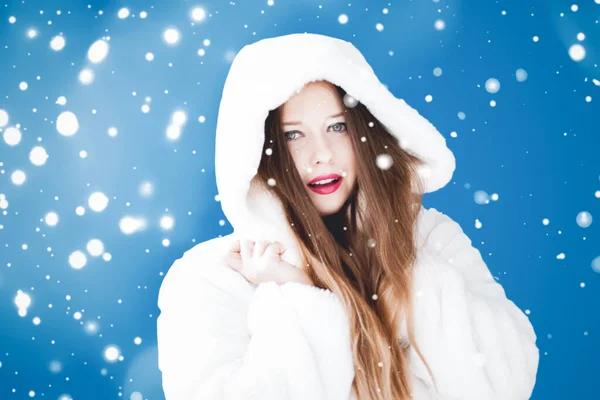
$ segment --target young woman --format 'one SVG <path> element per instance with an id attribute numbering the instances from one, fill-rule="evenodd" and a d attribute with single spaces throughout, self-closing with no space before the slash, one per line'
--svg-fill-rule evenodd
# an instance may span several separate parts
<path id="1" fill-rule="evenodd" d="M 527 399 L 533 393 L 539 358 L 535 332 L 526 315 L 509 299 L 459 225 L 445 214 L 422 206 L 422 195 L 442 188 L 451 179 L 456 162 L 442 135 L 427 120 L 383 86 L 359 51 L 351 43 L 318 34 L 294 34 L 261 40 L 243 48 L 235 58 L 225 84 L 217 125 L 215 165 L 220 201 L 235 233 L 198 244 L 176 261 L 166 275 L 159 293 L 158 343 L 159 363 L 167 400 L 194 399 L 362 399 L 454 399 Z"/>

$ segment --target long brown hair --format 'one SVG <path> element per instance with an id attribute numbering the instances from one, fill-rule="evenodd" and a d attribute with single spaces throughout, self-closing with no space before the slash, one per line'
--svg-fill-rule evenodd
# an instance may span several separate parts
<path id="1" fill-rule="evenodd" d="M 356 182 L 349 198 L 338 213 L 339 219 L 324 218 L 318 212 L 310 200 L 288 148 L 281 125 L 281 107 L 270 111 L 265 122 L 265 144 L 256 177 L 266 184 L 269 179 L 275 179 L 276 185 L 266 187 L 281 200 L 286 217 L 300 245 L 306 271 L 318 287 L 329 289 L 342 301 L 349 317 L 355 374 L 353 385 L 359 399 L 410 399 L 411 392 L 408 362 L 408 346 L 414 346 L 418 354 L 427 365 L 414 340 L 411 306 L 412 270 L 416 259 L 415 236 L 416 222 L 422 201 L 423 187 L 416 172 L 423 161 L 403 150 L 398 142 L 361 102 L 351 108 L 345 106 L 342 100 L 346 93 L 340 86 L 334 85 L 344 110 L 347 128 L 355 154 Z M 383 154 L 391 157 L 391 166 L 385 170 L 376 165 L 377 156 Z M 410 343 L 400 343 L 399 327 L 404 316 Z M 341 223 L 347 230 L 338 229 Z"/>

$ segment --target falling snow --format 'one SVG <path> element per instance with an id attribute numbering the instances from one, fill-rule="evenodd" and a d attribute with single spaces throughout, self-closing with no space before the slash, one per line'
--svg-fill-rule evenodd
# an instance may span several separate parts
<path id="1" fill-rule="evenodd" d="M 489 265 L 494 278 L 505 283 L 517 306 L 535 321 L 539 346 L 547 367 L 538 380 L 538 398 L 592 398 L 594 368 L 581 369 L 579 389 L 554 387 L 561 366 L 577 364 L 568 351 L 573 341 L 586 350 L 598 345 L 591 305 L 600 280 L 599 228 L 593 217 L 600 200 L 600 178 L 597 166 L 597 105 L 600 87 L 598 32 L 600 1 L 564 4 L 548 15 L 539 8 L 516 3 L 482 5 L 476 12 L 444 1 L 369 4 L 369 8 L 346 2 L 288 4 L 272 0 L 197 5 L 185 2 L 129 2 L 124 6 L 58 1 L 33 7 L 27 2 L 9 2 L 3 6 L 0 74 L 0 292 L 6 293 L 0 325 L 6 328 L 0 360 L 0 398 L 47 398 L 61 400 L 123 398 L 131 400 L 163 398 L 156 356 L 157 290 L 170 265 L 195 243 L 233 231 L 220 208 L 220 197 L 214 183 L 214 135 L 222 86 L 232 60 L 243 45 L 288 31 L 328 33 L 358 44 L 385 87 L 431 120 L 456 155 L 456 169 L 449 185 L 424 201 L 464 221 L 464 229 Z M 383 175 L 400 163 L 383 146 L 371 160 Z M 483 368 L 488 361 L 482 352 L 470 355 L 474 364 Z M 348 94 L 343 99 L 344 106 L 354 109 L 361 101 Z M 368 131 L 360 134 L 360 145 L 373 139 Z M 365 244 L 376 250 L 382 246 L 370 238 Z"/>

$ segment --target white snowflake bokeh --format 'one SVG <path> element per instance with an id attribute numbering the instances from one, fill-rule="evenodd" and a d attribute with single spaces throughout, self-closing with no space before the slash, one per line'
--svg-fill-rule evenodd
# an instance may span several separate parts
<path id="1" fill-rule="evenodd" d="M 539 330 L 539 344 L 545 362 L 557 367 L 577 361 L 559 357 L 557 347 L 585 341 L 588 348 L 599 348 L 590 304 L 597 304 L 600 258 L 598 222 L 593 219 L 600 200 L 596 103 L 600 84 L 598 64 L 600 0 L 578 4 L 550 2 L 544 10 L 525 4 L 475 4 L 473 0 L 354 4 L 337 0 L 325 3 L 275 1 L 190 3 L 185 1 L 131 2 L 122 5 L 57 1 L 50 3 L 10 2 L 3 6 L 0 46 L 0 291 L 6 304 L 0 322 L 6 336 L 0 356 L 0 398 L 101 399 L 123 397 L 134 400 L 163 398 L 156 358 L 157 291 L 171 263 L 195 243 L 232 232 L 221 211 L 217 191 L 212 183 L 214 134 L 221 91 L 230 64 L 242 46 L 268 36 L 303 31 L 326 32 L 356 43 L 390 90 L 432 120 L 457 156 L 457 169 L 451 184 L 425 201 L 456 212 L 498 279 L 506 281 Z M 545 372 L 538 393 L 567 397 L 572 389 L 554 389 L 552 372 Z M 394 164 L 384 148 L 372 161 L 384 172 Z M 593 368 L 578 380 L 591 388 Z M 349 94 L 343 101 L 350 109 L 359 103 Z M 478 352 L 472 362 L 483 365 L 486 361 Z"/>

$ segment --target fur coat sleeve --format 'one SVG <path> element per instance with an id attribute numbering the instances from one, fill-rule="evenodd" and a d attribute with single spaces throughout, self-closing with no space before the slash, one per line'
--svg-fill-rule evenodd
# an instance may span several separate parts
<path id="1" fill-rule="evenodd" d="M 231 237 L 214 239 L 197 245 L 172 265 L 161 286 L 158 303 L 161 313 L 157 320 L 159 360 L 166 400 L 252 400 L 311 399 L 344 400 L 355 398 L 351 385 L 354 375 L 347 316 L 341 303 L 331 291 L 297 283 L 251 285 L 240 275 L 227 266 L 223 257 Z M 528 319 L 506 295 L 501 285 L 495 281 L 480 255 L 456 222 L 434 209 L 425 210 L 419 229 L 421 241 L 414 272 L 413 295 L 416 341 L 435 379 L 435 383 L 413 347 L 409 349 L 410 370 L 414 400 L 520 400 L 529 398 L 534 387 L 539 357 L 534 330 Z"/>
<path id="2" fill-rule="evenodd" d="M 165 277 L 160 290 L 158 303 L 161 311 L 157 321 L 159 364 L 163 379 L 163 387 L 167 400 L 263 400 L 348 399 L 354 374 L 347 317 L 341 303 L 331 291 L 293 282 L 281 285 L 271 282 L 256 286 L 249 283 L 217 257 L 210 256 L 208 251 L 220 247 L 215 239 L 195 247 L 174 263 Z"/>
<path id="3" fill-rule="evenodd" d="M 503 288 L 493 277 L 478 251 L 457 222 L 432 207 L 426 210 L 419 227 L 421 243 L 414 272 L 413 295 L 416 341 L 435 378 L 439 399 L 472 400 L 478 399 L 501 400 L 524 400 L 530 398 L 535 384 L 539 358 L 535 332 L 527 316 L 507 297 Z M 415 350 L 411 348 L 410 359 L 412 371 L 429 387 L 435 387 L 425 366 Z"/>

